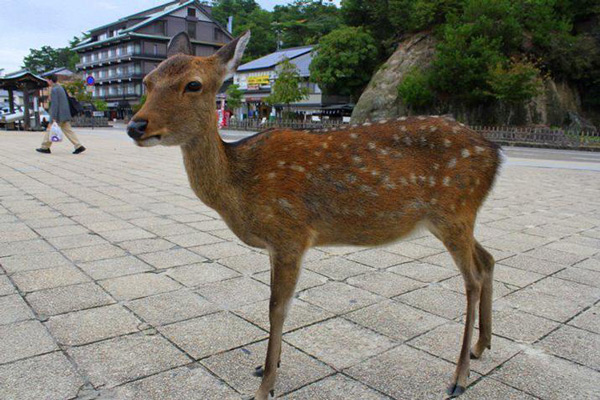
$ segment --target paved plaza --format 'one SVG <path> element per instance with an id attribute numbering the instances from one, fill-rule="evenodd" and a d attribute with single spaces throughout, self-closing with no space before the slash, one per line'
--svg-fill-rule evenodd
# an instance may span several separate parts
<path id="1" fill-rule="evenodd" d="M 269 265 L 266 253 L 241 244 L 216 213 L 201 203 L 190 190 L 178 148 L 136 148 L 121 131 L 77 131 L 88 151 L 75 157 L 68 142 L 53 146 L 53 155 L 36 154 L 42 134 L 0 131 L 0 400 L 104 399 L 129 400 L 208 400 L 241 399 L 253 394 L 261 381 L 252 372 L 263 362 L 268 334 Z M 479 217 L 477 237 L 496 258 L 494 294 L 494 334 L 491 351 L 471 363 L 470 385 L 463 399 L 600 399 L 600 168 L 583 153 L 580 160 L 561 161 L 526 159 L 523 154 L 511 155 Z M 465 302 L 461 277 L 440 242 L 424 231 L 384 248 L 335 247 L 314 249 L 307 255 L 296 298 L 285 327 L 282 363 L 276 390 L 277 397 L 288 400 L 325 400 L 442 399 L 460 348 Z"/>

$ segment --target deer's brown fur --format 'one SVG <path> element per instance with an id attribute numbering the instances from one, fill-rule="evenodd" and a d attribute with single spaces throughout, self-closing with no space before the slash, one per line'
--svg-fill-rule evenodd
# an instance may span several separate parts
<path id="1" fill-rule="evenodd" d="M 419 225 L 426 226 L 448 248 L 464 278 L 467 295 L 467 323 L 457 369 L 449 391 L 452 396 L 463 392 L 469 372 L 469 358 L 476 307 L 480 306 L 480 338 L 470 354 L 476 359 L 490 346 L 493 258 L 474 240 L 473 233 L 477 212 L 492 187 L 500 162 L 498 148 L 473 131 L 451 119 L 438 117 L 410 117 L 321 131 L 270 130 L 234 144 L 223 143 L 217 130 L 215 112 L 215 95 L 224 78 L 235 70 L 249 36 L 245 35 L 227 46 L 213 57 L 203 58 L 179 54 L 168 59 L 146 78 L 148 101 L 133 120 L 148 120 L 147 132 L 136 142 L 142 146 L 157 144 L 180 145 L 191 187 L 202 201 L 217 211 L 237 236 L 249 245 L 268 249 L 271 255 L 272 271 L 270 314 L 271 330 L 263 380 L 255 398 L 265 400 L 273 388 L 280 355 L 283 323 L 299 275 L 302 256 L 310 246 L 343 244 L 377 246 L 394 241 L 407 235 Z M 191 80 L 201 81 L 203 88 L 201 92 L 185 93 L 186 84 Z M 186 47 L 185 38 L 177 37 L 169 48 L 174 51 Z"/>

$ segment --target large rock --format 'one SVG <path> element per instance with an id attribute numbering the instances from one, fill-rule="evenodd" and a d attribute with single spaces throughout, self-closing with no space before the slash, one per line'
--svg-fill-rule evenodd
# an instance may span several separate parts
<path id="1" fill-rule="evenodd" d="M 427 68 L 431 63 L 435 49 L 436 42 L 432 35 L 425 33 L 418 33 L 409 37 L 401 42 L 395 52 L 377 72 L 361 96 L 353 111 L 352 118 L 353 122 L 360 123 L 372 119 L 385 119 L 405 115 L 407 111 L 398 95 L 398 86 L 403 80 L 405 75 L 414 68 Z"/>
<path id="2" fill-rule="evenodd" d="M 444 104 L 435 109 L 427 110 L 426 113 L 435 114 L 452 114 L 458 119 L 473 125 L 538 125 L 561 126 L 570 124 L 574 120 L 581 120 L 581 101 L 578 91 L 564 82 L 557 82 L 549 79 L 544 82 L 544 86 L 539 95 L 527 103 L 516 106 L 509 106 L 497 104 L 476 106 L 468 108 L 463 106 L 448 104 Z M 435 54 L 436 40 L 430 33 L 418 33 L 408 37 L 400 43 L 396 51 L 376 73 L 358 101 L 352 115 L 352 122 L 361 123 L 367 120 L 389 119 L 410 114 L 398 94 L 398 87 L 408 73 L 415 68 L 424 69 L 430 66 Z"/>

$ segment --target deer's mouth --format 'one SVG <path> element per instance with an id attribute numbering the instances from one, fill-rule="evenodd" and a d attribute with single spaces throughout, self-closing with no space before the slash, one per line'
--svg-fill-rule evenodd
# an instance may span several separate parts
<path id="1" fill-rule="evenodd" d="M 138 139 L 135 141 L 138 146 L 143 147 L 150 147 L 155 146 L 160 144 L 162 139 L 162 135 L 155 135 L 147 138 L 142 139 Z"/>

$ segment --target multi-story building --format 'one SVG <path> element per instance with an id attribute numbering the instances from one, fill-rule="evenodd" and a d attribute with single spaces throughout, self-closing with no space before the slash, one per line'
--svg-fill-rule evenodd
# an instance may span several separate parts
<path id="1" fill-rule="evenodd" d="M 271 93 L 273 84 L 278 76 L 281 62 L 286 58 L 295 66 L 302 80 L 301 85 L 308 89 L 308 94 L 304 99 L 291 104 L 291 111 L 308 118 L 312 116 L 327 116 L 333 107 L 339 107 L 340 112 L 336 113 L 342 118 L 341 107 L 348 104 L 350 98 L 343 96 L 324 94 L 318 85 L 310 81 L 310 72 L 309 68 L 314 54 L 313 46 L 303 46 L 294 48 L 282 49 L 255 60 L 249 62 L 240 66 L 234 76 L 234 83 L 238 85 L 243 93 L 243 102 L 240 118 L 267 118 L 283 110 L 284 104 L 275 104 L 274 108 L 267 104 L 265 100 Z"/>
<path id="2" fill-rule="evenodd" d="M 112 23 L 90 30 L 88 39 L 79 44 L 75 49 L 80 55 L 80 62 L 76 68 L 86 76 L 93 76 L 96 82 L 93 93 L 93 98 L 107 101 L 113 118 L 121 118 L 129 115 L 131 105 L 138 103 L 143 93 L 142 79 L 166 57 L 168 41 L 178 33 L 184 31 L 189 34 L 196 56 L 208 56 L 233 39 L 230 33 L 212 18 L 210 7 L 193 0 L 180 0 L 170 2 L 120 19 Z"/>

